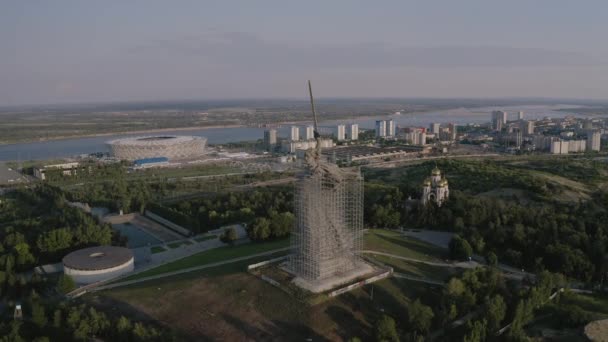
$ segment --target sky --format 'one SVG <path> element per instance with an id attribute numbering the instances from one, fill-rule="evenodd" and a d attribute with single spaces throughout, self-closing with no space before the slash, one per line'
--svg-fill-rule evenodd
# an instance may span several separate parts
<path id="1" fill-rule="evenodd" d="M 306 79 L 311 79 L 318 97 L 440 97 L 444 98 L 529 97 L 608 99 L 608 19 L 608 0 L 533 0 L 428 0 L 410 1 L 406 0 L 246 1 L 182 1 L 130 0 L 79 1 L 1 0 L 0 5 L 0 106 L 28 104 L 174 100 L 189 99 L 306 98 Z"/>

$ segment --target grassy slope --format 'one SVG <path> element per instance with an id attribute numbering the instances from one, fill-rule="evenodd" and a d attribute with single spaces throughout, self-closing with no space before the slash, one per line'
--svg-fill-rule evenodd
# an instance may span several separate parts
<path id="1" fill-rule="evenodd" d="M 430 291 L 426 285 L 393 278 L 386 279 L 314 306 L 307 306 L 281 291 L 245 272 L 246 266 L 253 261 L 240 262 L 172 277 L 170 281 L 160 279 L 102 292 L 94 296 L 85 296 L 85 300 L 97 305 L 111 307 L 122 314 L 129 313 L 164 323 L 175 328 L 197 340 L 244 340 L 248 338 L 256 340 L 302 340 L 308 338 L 315 340 L 338 340 L 358 336 L 366 340 L 372 338 L 373 324 L 382 311 L 390 314 L 394 317 L 405 317 L 408 303 L 419 297 L 428 298 Z M 373 285 L 373 302 L 370 297 Z"/>
<path id="2" fill-rule="evenodd" d="M 254 243 L 229 247 L 222 247 L 206 251 L 174 261 L 120 280 L 121 281 L 132 280 L 160 274 L 203 265 L 241 257 L 248 255 L 260 253 L 289 246 L 289 239 L 284 239 L 262 243 Z"/>
<path id="3" fill-rule="evenodd" d="M 440 261 L 445 253 L 443 249 L 412 238 L 406 237 L 396 231 L 380 229 L 369 229 L 364 237 L 363 249 L 387 253 L 428 261 Z"/>

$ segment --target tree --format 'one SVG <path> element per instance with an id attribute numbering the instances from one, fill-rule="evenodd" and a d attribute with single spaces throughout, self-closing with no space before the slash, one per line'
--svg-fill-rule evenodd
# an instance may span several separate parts
<path id="1" fill-rule="evenodd" d="M 250 225 L 249 234 L 252 240 L 260 241 L 265 240 L 269 238 L 271 233 L 270 226 L 270 221 L 265 218 L 256 218 L 252 224 Z"/>
<path id="2" fill-rule="evenodd" d="M 487 323 L 485 319 L 481 321 L 476 321 L 472 324 L 469 323 L 470 332 L 464 337 L 463 342 L 482 342 L 486 340 L 487 332 Z"/>
<path id="3" fill-rule="evenodd" d="M 450 258 L 458 260 L 468 260 L 472 255 L 472 248 L 468 242 L 464 239 L 458 235 L 454 235 L 449 244 Z"/>
<path id="4" fill-rule="evenodd" d="M 399 342 L 399 338 L 397 333 L 396 326 L 394 319 L 387 315 L 383 315 L 379 320 L 376 325 L 375 332 L 377 342 Z"/>
<path id="5" fill-rule="evenodd" d="M 121 316 L 118 321 L 116 325 L 116 327 L 118 334 L 122 339 L 127 339 L 125 338 L 129 335 L 132 328 L 131 323 L 129 319 L 123 316 Z"/>
<path id="6" fill-rule="evenodd" d="M 235 228 L 231 227 L 226 229 L 225 229 L 223 233 L 221 234 L 220 239 L 222 242 L 227 243 L 231 245 L 233 245 L 235 240 L 237 240 L 238 236 Z"/>
<path id="7" fill-rule="evenodd" d="M 62 274 L 59 278 L 58 282 L 57 283 L 57 289 L 60 293 L 65 294 L 66 294 L 74 290 L 76 287 L 75 283 L 71 276 L 64 274 Z"/>
<path id="8" fill-rule="evenodd" d="M 40 328 L 44 328 L 47 324 L 48 320 L 46 316 L 45 311 L 43 306 L 37 302 L 33 302 L 32 305 L 32 322 L 37 326 Z"/>
<path id="9" fill-rule="evenodd" d="M 427 333 L 431 325 L 434 315 L 433 311 L 430 307 L 425 305 L 421 303 L 419 299 L 417 299 L 408 306 L 408 321 L 411 328 L 416 331 L 423 334 Z"/>
<path id="10" fill-rule="evenodd" d="M 503 297 L 499 295 L 496 295 L 488 301 L 486 308 L 485 316 L 487 320 L 487 324 L 489 331 L 494 332 L 501 328 L 500 322 L 501 323 L 505 317 L 507 309 L 506 303 L 504 301 Z"/>
<path id="11" fill-rule="evenodd" d="M 58 309 L 54 311 L 53 320 L 53 327 L 58 329 L 61 328 L 62 316 L 61 310 Z"/>
<path id="12" fill-rule="evenodd" d="M 490 266 L 495 267 L 498 265 L 498 259 L 495 253 L 494 252 L 490 252 L 485 256 L 486 261 Z"/>
<path id="13" fill-rule="evenodd" d="M 295 221 L 295 217 L 292 213 L 288 212 L 284 212 L 279 214 L 272 216 L 270 220 L 270 225 L 271 235 L 276 238 L 284 237 L 289 235 L 291 231 Z"/>

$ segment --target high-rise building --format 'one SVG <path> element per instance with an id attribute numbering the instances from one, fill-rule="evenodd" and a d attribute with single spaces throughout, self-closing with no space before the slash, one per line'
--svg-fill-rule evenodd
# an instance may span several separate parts
<path id="1" fill-rule="evenodd" d="M 307 126 L 305 132 L 305 140 L 311 140 L 315 139 L 314 134 L 314 127 L 312 126 Z"/>
<path id="2" fill-rule="evenodd" d="M 521 122 L 521 124 L 520 128 L 524 135 L 533 135 L 534 133 L 535 125 L 534 121 L 529 120 L 525 120 Z"/>
<path id="3" fill-rule="evenodd" d="M 503 111 L 493 111 L 492 114 L 492 126 L 493 130 L 497 131 L 501 131 L 507 121 L 507 113 Z"/>
<path id="4" fill-rule="evenodd" d="M 386 120 L 386 125 L 385 123 L 386 129 L 386 135 L 390 137 L 394 137 L 395 135 L 395 125 L 393 120 L 391 118 L 390 120 Z"/>
<path id="5" fill-rule="evenodd" d="M 518 114 L 518 120 L 523 120 L 524 116 L 524 112 L 523 111 L 519 111 Z"/>
<path id="6" fill-rule="evenodd" d="M 376 136 L 377 138 L 381 138 L 386 137 L 387 133 L 386 121 L 384 120 L 377 120 L 376 123 Z"/>
<path id="7" fill-rule="evenodd" d="M 348 127 L 349 136 L 350 140 L 358 140 L 359 127 L 358 124 L 350 124 Z"/>
<path id="8" fill-rule="evenodd" d="M 267 150 L 272 150 L 277 143 L 277 133 L 276 129 L 270 129 L 264 131 L 264 144 Z"/>
<path id="9" fill-rule="evenodd" d="M 455 141 L 457 138 L 457 125 L 454 123 L 449 123 L 448 127 L 449 129 L 450 139 L 451 141 Z"/>
<path id="10" fill-rule="evenodd" d="M 338 124 L 336 128 L 336 137 L 338 141 L 344 141 L 345 139 L 346 132 L 346 128 L 344 124 Z"/>
<path id="11" fill-rule="evenodd" d="M 587 131 L 587 150 L 592 151 L 600 151 L 601 147 L 601 134 L 598 130 Z"/>
<path id="12" fill-rule="evenodd" d="M 555 154 L 568 154 L 569 150 L 569 142 L 567 141 L 562 140 L 552 141 L 551 144 L 550 153 Z"/>
<path id="13" fill-rule="evenodd" d="M 299 127 L 297 126 L 291 126 L 290 136 L 290 140 L 292 141 L 296 141 L 300 140 L 299 135 Z"/>
<path id="14" fill-rule="evenodd" d="M 436 134 L 436 135 L 440 133 L 440 123 L 432 123 L 430 128 L 431 132 L 431 133 Z"/>

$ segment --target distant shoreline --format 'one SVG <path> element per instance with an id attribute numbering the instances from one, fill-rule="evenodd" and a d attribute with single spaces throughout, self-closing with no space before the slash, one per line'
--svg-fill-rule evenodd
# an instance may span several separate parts
<path id="1" fill-rule="evenodd" d="M 45 142 L 61 140 L 65 140 L 98 137 L 118 135 L 144 134 L 153 133 L 160 133 L 170 131 L 181 131 L 185 132 L 190 131 L 195 131 L 208 129 L 229 128 L 264 128 L 262 127 L 251 126 L 240 124 L 233 124 L 231 125 L 217 125 L 203 126 L 187 127 L 165 128 L 152 129 L 128 131 L 85 134 L 81 134 L 66 136 L 57 136 L 46 138 L 34 139 L 30 139 L 13 142 L 6 142 L 0 141 L 0 146 Z M 335 121 L 344 120 L 345 122 L 354 120 L 369 119 L 380 117 L 388 117 L 393 115 L 380 114 L 376 115 L 371 115 L 359 116 L 355 118 L 338 118 L 325 121 Z M 310 123 L 312 120 L 304 120 L 300 121 L 289 121 L 277 123 L 279 125 L 292 125 L 297 124 Z M 420 112 L 415 112 L 407 113 L 405 114 L 425 113 L 422 111 Z"/>

